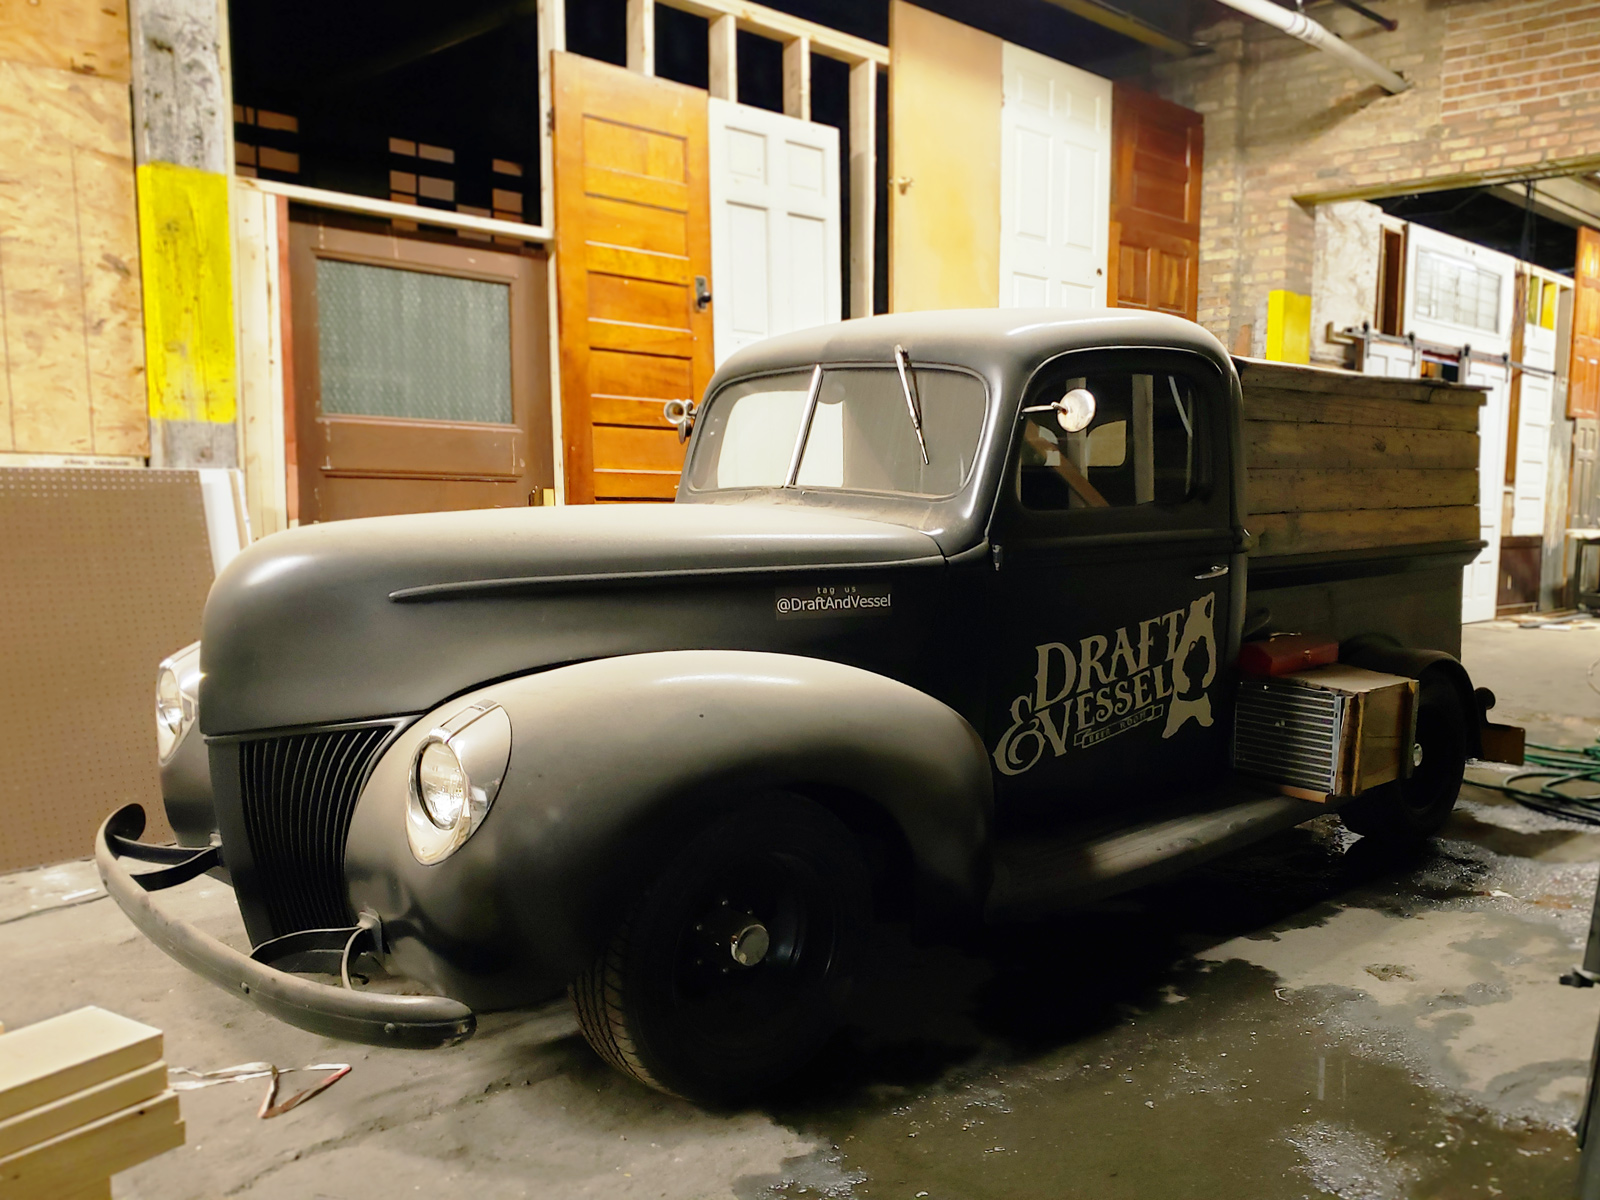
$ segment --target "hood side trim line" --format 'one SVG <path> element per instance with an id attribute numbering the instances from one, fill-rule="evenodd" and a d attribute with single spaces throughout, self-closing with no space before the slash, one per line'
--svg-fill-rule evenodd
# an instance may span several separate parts
<path id="1" fill-rule="evenodd" d="M 780 564 L 711 568 L 691 568 L 628 572 L 610 572 L 472 580 L 423 585 L 395 590 L 387 598 L 394 603 L 422 603 L 520 594 L 531 591 L 575 589 L 621 584 L 637 584 L 775 575 L 791 576 L 797 573 L 832 573 L 943 566 L 948 562 L 944 556 L 938 554 L 898 560 L 811 564 Z"/>

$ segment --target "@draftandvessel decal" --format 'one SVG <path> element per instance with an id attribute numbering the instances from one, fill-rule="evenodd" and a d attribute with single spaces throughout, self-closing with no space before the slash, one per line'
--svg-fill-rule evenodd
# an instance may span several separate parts
<path id="1" fill-rule="evenodd" d="M 1179 609 L 1103 634 L 1093 634 L 1075 643 L 1050 642 L 1036 646 L 1034 690 L 1016 698 L 1010 708 L 1010 724 L 993 751 L 993 761 L 1003 775 L 1021 775 L 1037 764 L 1047 751 L 1059 758 L 1072 749 L 1083 750 L 1150 722 L 1162 723 L 1162 738 L 1170 738 L 1191 720 L 1202 726 L 1213 725 L 1209 688 L 1217 674 L 1218 656 L 1214 625 L 1215 592 L 1195 600 L 1187 609 Z"/>
<path id="2" fill-rule="evenodd" d="M 781 587 L 776 589 L 775 608 L 777 620 L 805 619 L 859 615 L 886 615 L 891 611 L 892 595 L 888 585 L 822 585 L 809 587 Z"/>

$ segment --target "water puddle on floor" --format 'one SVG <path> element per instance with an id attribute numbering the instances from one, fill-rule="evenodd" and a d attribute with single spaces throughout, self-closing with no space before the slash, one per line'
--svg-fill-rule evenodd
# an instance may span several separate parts
<path id="1" fill-rule="evenodd" d="M 894 1086 L 873 1086 L 869 1103 L 840 1108 L 779 1113 L 780 1118 L 825 1147 L 778 1177 L 744 1180 L 740 1196 L 887 1197 L 934 1200 L 1109 1200 L 1338 1197 L 1342 1200 L 1401 1200 L 1412 1197 L 1562 1197 L 1572 1195 L 1577 1145 L 1568 1131 L 1497 1121 L 1416 1083 L 1405 1069 L 1330 1036 L 1312 999 L 1279 999 L 1272 974 L 1238 961 L 1193 974 L 1169 1002 L 1028 1063 L 955 1067 L 938 1084 L 894 1096 Z"/>
<path id="2" fill-rule="evenodd" d="M 1486 853 L 1442 846 L 1400 866 L 1363 862 L 1332 829 L 1303 829 L 1174 886 L 1050 925 L 999 933 L 964 951 L 904 949 L 886 968 L 895 980 L 802 1088 L 771 1115 L 821 1147 L 776 1175 L 744 1178 L 734 1189 L 743 1200 L 780 1196 L 867 1200 L 1217 1200 L 1221 1198 L 1393 1200 L 1499 1196 L 1556 1200 L 1574 1195 L 1577 1145 L 1561 1119 L 1520 1119 L 1467 1101 L 1404 1021 L 1399 1030 L 1351 1019 L 1387 988 L 1421 987 L 1403 967 L 1367 969 L 1365 986 L 1285 986 L 1283 978 L 1253 961 L 1248 941 L 1314 937 L 1335 922 L 1392 920 L 1425 936 L 1421 912 L 1490 903 Z M 1546 1074 L 1566 1080 L 1582 1063 L 1552 1064 Z M 1524 953 L 1495 943 L 1481 951 L 1499 960 Z M 1575 1111 L 1571 1097 L 1529 1112 Z"/>

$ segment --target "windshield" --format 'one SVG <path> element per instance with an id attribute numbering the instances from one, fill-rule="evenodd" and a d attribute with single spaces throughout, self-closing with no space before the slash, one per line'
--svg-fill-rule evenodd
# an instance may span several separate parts
<path id="1" fill-rule="evenodd" d="M 932 497 L 953 495 L 966 481 L 976 454 L 986 400 L 985 384 L 975 376 L 951 369 L 912 367 L 910 374 L 927 453 L 926 464 L 898 369 L 886 367 L 823 367 L 808 425 L 814 369 L 744 380 L 720 389 L 698 421 L 688 486 L 695 491 L 788 486 L 796 447 L 804 439 L 793 487 L 894 493 Z"/>

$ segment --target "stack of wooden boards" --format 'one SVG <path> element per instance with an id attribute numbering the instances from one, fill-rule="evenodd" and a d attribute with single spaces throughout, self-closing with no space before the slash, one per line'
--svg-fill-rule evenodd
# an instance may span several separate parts
<path id="1" fill-rule="evenodd" d="M 1259 558 L 1477 540 L 1480 528 L 1478 416 L 1485 397 L 1481 389 L 1438 381 L 1389 378 L 1300 365 L 1236 359 L 1243 391 L 1243 432 L 1248 528 L 1259 540 L 1253 557 Z"/>
<path id="2" fill-rule="evenodd" d="M 110 1176 L 182 1144 L 185 1134 L 176 1093 L 168 1089 L 161 1031 L 96 1007 L 87 1007 L 0 1036 L 0 1196 L 13 1200 L 109 1200 Z"/>

